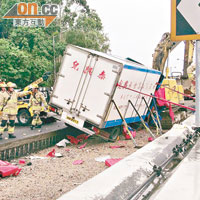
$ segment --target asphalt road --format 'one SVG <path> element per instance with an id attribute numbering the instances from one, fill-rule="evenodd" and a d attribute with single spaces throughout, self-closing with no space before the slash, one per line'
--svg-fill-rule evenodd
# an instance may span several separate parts
<path id="1" fill-rule="evenodd" d="M 38 129 L 31 130 L 29 126 L 18 126 L 16 123 L 15 132 L 16 138 L 12 139 L 8 139 L 8 134 L 6 131 L 3 135 L 3 139 L 1 140 L 0 141 L 0 145 L 3 144 L 10 143 L 12 141 L 16 141 L 20 139 L 24 139 L 35 135 L 39 135 L 50 132 L 58 131 L 58 130 L 66 128 L 66 126 L 63 122 L 59 121 L 55 121 L 57 122 L 48 123 L 43 125 L 42 128 Z"/>

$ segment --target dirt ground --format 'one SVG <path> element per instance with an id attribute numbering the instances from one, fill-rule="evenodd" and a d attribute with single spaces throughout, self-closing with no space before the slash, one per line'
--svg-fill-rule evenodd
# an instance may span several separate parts
<path id="1" fill-rule="evenodd" d="M 96 136 L 91 136 L 86 140 L 77 145 L 68 144 L 66 147 L 59 148 L 56 146 L 41 151 L 35 154 L 12 161 L 22 169 L 18 176 L 12 177 L 0 178 L 0 200 L 55 200 L 63 194 L 73 189 L 84 182 L 108 168 L 105 164 L 105 162 L 96 161 L 95 158 L 110 155 L 111 158 L 124 158 L 138 150 L 134 146 L 132 140 L 125 140 L 122 134 L 119 140 L 113 143 L 104 141 L 104 140 Z M 137 131 L 135 141 L 136 139 L 137 144 L 143 146 L 148 143 L 148 138 L 151 135 L 144 130 Z M 56 157 L 53 158 L 45 156 L 54 149 L 56 153 L 61 153 L 64 157 Z M 79 165 L 75 165 L 72 163 L 76 160 L 83 160 L 84 162 Z M 19 159 L 24 159 L 26 163 L 23 165 L 19 165 Z M 116 145 L 124 147 L 111 149 L 110 146 L 116 146 Z M 86 143 L 86 147 L 81 149 L 77 148 Z M 30 162 L 33 165 L 27 166 L 26 164 Z M 42 158 L 36 159 L 36 156 L 42 157 Z M 30 156 L 35 156 L 32 160 Z"/>

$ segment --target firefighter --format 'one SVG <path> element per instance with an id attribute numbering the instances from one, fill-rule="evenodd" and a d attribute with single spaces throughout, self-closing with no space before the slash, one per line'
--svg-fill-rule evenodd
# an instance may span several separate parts
<path id="1" fill-rule="evenodd" d="M 3 103 L 1 107 L 2 112 L 3 112 L 1 125 L 0 128 L 0 137 L 2 140 L 2 135 L 5 129 L 8 122 L 9 122 L 8 129 L 8 134 L 9 138 L 16 138 L 16 136 L 14 134 L 15 125 L 15 121 L 18 109 L 17 107 L 18 97 L 26 96 L 27 95 L 31 93 L 31 92 L 28 91 L 24 92 L 17 92 L 13 89 L 17 87 L 15 83 L 9 82 L 7 84 L 8 89 L 7 90 L 7 94 L 9 95 L 3 95 L 3 99 L 2 101 Z"/>
<path id="2" fill-rule="evenodd" d="M 47 103 L 43 94 L 43 93 L 38 90 L 39 88 L 37 84 L 34 84 L 32 87 L 32 94 L 29 101 L 29 108 L 32 107 L 33 114 L 33 118 L 30 129 L 33 130 L 35 128 L 41 128 L 42 124 L 42 122 L 40 118 L 40 113 L 42 110 L 43 106 L 44 106 L 46 110 L 48 107 Z"/>
<path id="3" fill-rule="evenodd" d="M 3 99 L 4 96 L 8 96 L 8 94 L 6 88 L 7 86 L 5 82 L 1 82 L 0 85 L 0 123 L 2 119 L 2 114 L 3 114 L 2 110 L 4 102 L 3 101 L 4 97 Z"/>

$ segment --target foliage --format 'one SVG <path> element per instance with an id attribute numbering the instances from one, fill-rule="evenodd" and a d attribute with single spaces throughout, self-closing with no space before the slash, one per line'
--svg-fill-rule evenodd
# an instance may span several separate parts
<path id="1" fill-rule="evenodd" d="M 85 47 L 93 49 L 98 51 L 107 52 L 109 49 L 109 41 L 107 37 L 103 32 L 103 27 L 100 19 L 97 14 L 93 11 L 92 11 L 88 14 L 90 15 L 85 14 L 81 14 L 78 19 L 77 18 L 76 24 L 73 29 L 69 30 L 67 34 L 66 35 L 66 39 L 67 43 L 69 43 L 83 47 Z"/>
<path id="2" fill-rule="evenodd" d="M 24 1 L 18 0 L 0 0 L 0 64 L 0 78 L 15 82 L 20 87 L 24 87 L 42 76 L 43 72 L 49 71 L 53 73 L 54 65 L 54 55 L 56 59 L 56 66 L 60 65 L 61 57 L 67 44 L 72 44 L 97 50 L 106 52 L 109 48 L 108 39 L 103 32 L 103 27 L 100 19 L 96 13 L 88 7 L 86 0 L 66 0 L 66 5 L 62 13 L 61 18 L 57 18 L 48 28 L 43 28 L 13 27 L 13 20 L 4 19 L 2 18 L 6 13 L 15 3 L 22 2 L 35 2 L 41 5 L 51 2 L 63 6 L 62 0 L 28 0 Z M 53 84 L 53 80 L 52 77 L 49 82 L 44 83 L 49 86 Z M 53 38 L 55 42 L 54 49 L 53 46 Z M 63 34 L 63 29 L 66 32 Z"/>

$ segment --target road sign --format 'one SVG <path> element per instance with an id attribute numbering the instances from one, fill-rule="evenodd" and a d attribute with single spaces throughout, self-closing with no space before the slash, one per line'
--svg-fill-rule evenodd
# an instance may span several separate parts
<path id="1" fill-rule="evenodd" d="M 171 39 L 172 41 L 185 40 L 199 40 L 200 38 L 200 1 L 198 0 L 171 0 Z"/>

